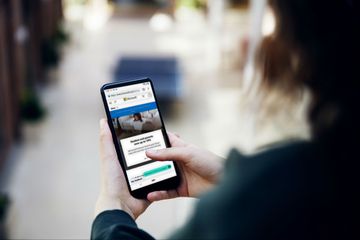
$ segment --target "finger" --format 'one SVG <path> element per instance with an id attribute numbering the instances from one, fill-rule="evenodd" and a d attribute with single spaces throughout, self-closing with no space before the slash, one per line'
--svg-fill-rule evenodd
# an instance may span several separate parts
<path id="1" fill-rule="evenodd" d="M 147 196 L 148 201 L 152 202 L 157 201 L 169 199 L 174 198 L 179 196 L 175 190 L 171 190 L 169 191 L 158 191 L 149 193 Z"/>
<path id="2" fill-rule="evenodd" d="M 146 151 L 146 156 L 154 160 L 159 161 L 173 160 L 185 163 L 189 162 L 191 158 L 191 150 L 187 148 L 183 147 L 170 147 L 172 148 L 168 148 L 156 150 L 150 150 Z"/>
<path id="3" fill-rule="evenodd" d="M 152 202 L 170 198 L 169 193 L 168 195 L 167 191 L 155 191 L 157 192 L 152 192 L 147 195 L 147 197 L 148 201 Z"/>
<path id="4" fill-rule="evenodd" d="M 171 132 L 167 132 L 171 146 L 176 147 L 183 147 L 187 145 L 187 143 L 183 141 L 183 140 L 178 137 L 180 136 Z"/>
<path id="5" fill-rule="evenodd" d="M 112 137 L 111 132 L 106 119 L 101 119 L 100 122 L 100 151 L 101 159 L 103 160 L 115 157 L 116 156 L 116 152 L 114 146 Z"/>

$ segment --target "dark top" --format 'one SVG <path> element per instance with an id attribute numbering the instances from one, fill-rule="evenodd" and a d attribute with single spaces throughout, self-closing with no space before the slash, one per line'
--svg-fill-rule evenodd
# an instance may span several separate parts
<path id="1" fill-rule="evenodd" d="M 360 216 L 355 216 L 355 201 L 350 197 L 356 195 L 349 193 L 349 187 L 343 188 L 343 184 L 357 185 L 355 183 L 347 183 L 339 173 L 338 164 L 334 164 L 333 158 L 320 147 L 310 143 L 298 143 L 280 147 L 247 157 L 243 156 L 235 150 L 231 151 L 227 161 L 224 178 L 214 190 L 201 197 L 194 214 L 190 221 L 173 235 L 170 239 L 313 239 L 360 239 L 354 235 L 356 230 L 360 228 L 357 220 Z M 135 221 L 125 212 L 118 210 L 104 212 L 98 215 L 93 222 L 91 239 L 154 239 L 150 235 L 137 227 Z M 359 193 L 359 187 L 351 191 Z"/>

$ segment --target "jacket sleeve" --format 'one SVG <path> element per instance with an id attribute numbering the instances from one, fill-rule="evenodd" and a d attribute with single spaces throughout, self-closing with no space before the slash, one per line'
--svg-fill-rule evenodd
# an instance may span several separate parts
<path id="1" fill-rule="evenodd" d="M 95 219 L 92 225 L 91 239 L 103 240 L 118 239 L 146 240 L 155 239 L 146 232 L 138 228 L 134 220 L 130 216 L 130 215 L 125 212 L 121 210 L 112 210 L 108 211 L 105 211 L 99 214 Z"/>

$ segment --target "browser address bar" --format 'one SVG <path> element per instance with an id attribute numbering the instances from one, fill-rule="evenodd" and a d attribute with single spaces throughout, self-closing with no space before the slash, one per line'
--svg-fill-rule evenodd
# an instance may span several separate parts
<path id="1" fill-rule="evenodd" d="M 152 93 L 150 91 L 146 91 L 134 90 L 133 91 L 129 91 L 121 93 L 116 94 L 113 98 L 114 101 L 125 102 L 129 102 L 129 101 L 133 102 L 137 100 L 142 101 L 153 97 Z"/>

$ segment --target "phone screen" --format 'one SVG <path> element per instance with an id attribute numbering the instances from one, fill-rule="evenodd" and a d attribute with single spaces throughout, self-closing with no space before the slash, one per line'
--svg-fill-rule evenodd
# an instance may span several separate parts
<path id="1" fill-rule="evenodd" d="M 132 191 L 176 176 L 176 170 L 172 161 L 153 161 L 145 155 L 145 151 L 152 149 L 162 149 L 167 147 L 164 137 L 165 132 L 157 105 L 152 87 L 150 82 L 142 82 L 135 84 L 112 88 L 104 90 L 105 96 L 116 136 L 118 142 L 124 159 L 124 168 Z"/>

